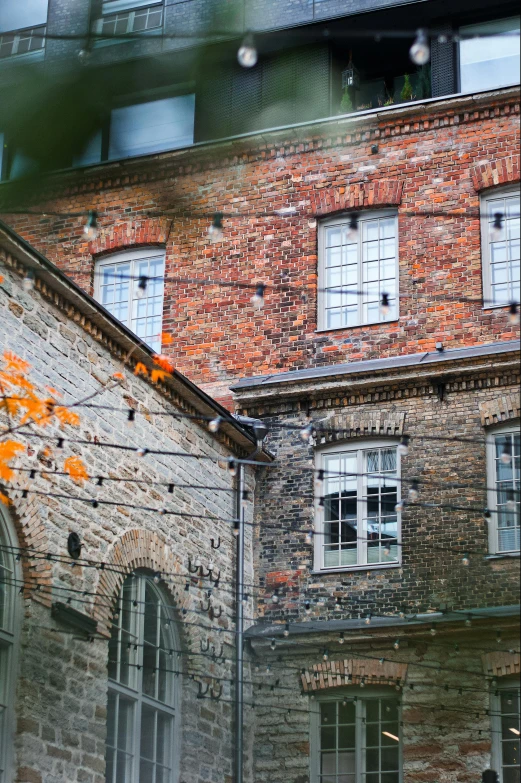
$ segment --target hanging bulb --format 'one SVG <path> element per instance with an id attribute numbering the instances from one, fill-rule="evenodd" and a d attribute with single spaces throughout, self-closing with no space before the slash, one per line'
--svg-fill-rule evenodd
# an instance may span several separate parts
<path id="1" fill-rule="evenodd" d="M 137 456 L 142 457 L 143 457 L 147 454 L 148 450 L 146 448 L 140 447 L 136 449 L 136 452 Z"/>
<path id="2" fill-rule="evenodd" d="M 222 241 L 223 237 L 223 223 L 222 225 L 223 214 L 219 212 L 215 213 L 211 224 L 208 231 L 209 238 L 212 243 L 216 243 Z"/>
<path id="3" fill-rule="evenodd" d="M 335 599 L 335 609 L 340 610 L 342 607 L 342 597 L 338 596 Z"/>
<path id="4" fill-rule="evenodd" d="M 507 489 L 507 495 L 506 506 L 507 510 L 511 512 L 515 512 L 516 510 L 516 504 L 517 506 L 515 499 L 514 490 L 512 489 Z"/>
<path id="5" fill-rule="evenodd" d="M 313 531 L 308 531 L 306 534 L 305 539 L 305 543 L 309 545 L 311 545 L 313 542 Z"/>
<path id="6" fill-rule="evenodd" d="M 24 291 L 29 292 L 34 289 L 35 279 L 34 271 L 28 268 L 22 282 L 22 286 Z"/>
<path id="7" fill-rule="evenodd" d="M 471 627 L 472 625 L 472 617 L 469 615 L 465 621 L 465 626 L 467 627 Z"/>
<path id="8" fill-rule="evenodd" d="M 492 515 L 491 514 L 490 510 L 487 508 L 485 508 L 483 512 L 483 515 L 486 520 L 490 519 Z"/>
<path id="9" fill-rule="evenodd" d="M 506 465 L 510 465 L 512 458 L 512 451 L 511 440 L 509 439 L 505 442 L 500 459 L 501 462 Z"/>
<path id="10" fill-rule="evenodd" d="M 312 437 L 313 433 L 313 425 L 310 423 L 304 427 L 300 432 L 300 436 L 302 440 L 306 443 L 308 443 Z"/>
<path id="11" fill-rule="evenodd" d="M 90 241 L 94 241 L 98 236 L 99 231 L 98 226 L 98 214 L 96 210 L 89 210 L 87 220 L 84 229 L 84 233 L 86 238 Z"/>
<path id="12" fill-rule="evenodd" d="M 372 620 L 371 614 L 368 614 L 366 618 L 365 619 L 365 623 L 366 625 L 370 625 Z"/>
<path id="13" fill-rule="evenodd" d="M 340 635 L 339 639 L 339 643 L 340 645 L 344 645 L 345 641 L 345 636 L 344 632 L 341 632 Z"/>
<path id="14" fill-rule="evenodd" d="M 358 213 L 351 213 L 349 220 L 347 234 L 347 239 L 353 242 L 357 241 L 359 232 L 358 217 Z"/>
<path id="15" fill-rule="evenodd" d="M 365 688 L 366 683 L 365 678 L 366 677 L 362 677 L 360 681 L 360 686 L 361 688 Z"/>
<path id="16" fill-rule="evenodd" d="M 455 654 L 459 654 L 460 650 L 459 645 L 460 644 L 456 643 L 455 642 L 454 649 Z"/>
<path id="17" fill-rule="evenodd" d="M 391 549 L 389 545 L 386 545 L 383 551 L 385 556 L 388 557 L 391 555 Z"/>
<path id="18" fill-rule="evenodd" d="M 221 417 L 218 416 L 210 421 L 208 425 L 208 430 L 212 433 L 214 434 L 218 432 L 222 421 Z"/>
<path id="19" fill-rule="evenodd" d="M 413 63 L 419 66 L 427 64 L 430 58 L 430 47 L 426 29 L 421 28 L 417 32 L 416 38 L 410 49 L 410 57 Z"/>
<path id="20" fill-rule="evenodd" d="M 416 502 L 418 500 L 419 496 L 419 486 L 417 480 L 413 480 L 410 488 L 408 494 L 409 494 L 409 498 L 412 502 Z"/>
<path id="21" fill-rule="evenodd" d="M 379 661 L 380 665 L 384 665 L 385 661 L 385 658 L 380 658 Z"/>
<path id="22" fill-rule="evenodd" d="M 256 48 L 254 38 L 251 33 L 247 33 L 242 42 L 237 54 L 237 58 L 240 65 L 244 68 L 252 68 L 258 63 L 258 52 Z"/>
<path id="23" fill-rule="evenodd" d="M 140 275 L 138 281 L 138 285 L 136 291 L 136 295 L 137 299 L 143 299 L 146 295 L 147 288 L 148 282 L 148 277 L 144 275 Z"/>
<path id="24" fill-rule="evenodd" d="M 403 435 L 400 443 L 397 448 L 398 453 L 401 456 L 408 456 L 409 452 L 410 435 Z"/>
<path id="25" fill-rule="evenodd" d="M 231 477 L 235 477 L 237 474 L 237 464 L 235 460 L 231 456 L 228 460 L 228 470 Z"/>
<path id="26" fill-rule="evenodd" d="M 390 307 L 389 296 L 387 293 L 382 293 L 380 308 L 381 315 L 385 320 L 389 315 L 390 311 Z"/>
<path id="27" fill-rule="evenodd" d="M 497 212 L 493 214 L 494 220 L 490 229 L 490 241 L 495 242 L 500 241 L 502 237 L 503 227 L 503 220 L 504 216 L 502 212 Z"/>
<path id="28" fill-rule="evenodd" d="M 345 709 L 347 706 L 347 700 L 345 697 L 342 702 L 342 705 Z"/>
<path id="29" fill-rule="evenodd" d="M 404 610 L 402 609 L 399 613 L 400 620 L 401 619 L 405 619 L 406 614 Z"/>
<path id="30" fill-rule="evenodd" d="M 321 485 L 324 481 L 324 476 L 325 472 L 323 469 L 319 469 L 317 473 L 316 480 L 317 484 Z"/>
<path id="31" fill-rule="evenodd" d="M 395 509 L 394 509 L 396 513 L 401 513 L 404 509 L 405 505 L 404 501 L 400 500 L 395 506 Z"/>
<path id="32" fill-rule="evenodd" d="M 154 576 L 154 583 L 158 585 L 161 579 L 161 574 L 160 572 L 156 572 L 156 573 Z"/>
<path id="33" fill-rule="evenodd" d="M 431 626 L 430 631 L 431 636 L 436 636 L 437 634 L 437 630 L 435 626 Z"/>
<path id="34" fill-rule="evenodd" d="M 308 600 L 306 600 L 304 605 L 306 614 L 308 614 L 308 616 L 311 612 L 311 602 Z"/>
<path id="35" fill-rule="evenodd" d="M 276 648 L 276 641 L 274 637 L 271 641 L 270 646 L 270 647 L 273 652 Z"/>
<path id="36" fill-rule="evenodd" d="M 400 646 L 400 640 L 398 639 L 394 642 L 393 646 L 395 650 L 399 650 Z"/>
<path id="37" fill-rule="evenodd" d="M 466 552 L 463 556 L 462 560 L 462 564 L 465 566 L 469 566 L 470 564 L 470 559 L 468 554 Z"/>
<path id="38" fill-rule="evenodd" d="M 323 496 L 319 498 L 318 506 L 323 508 L 324 506 L 325 508 L 325 497 Z"/>
<path id="39" fill-rule="evenodd" d="M 278 591 L 275 591 L 275 592 L 272 597 L 272 603 L 277 604 L 279 603 L 279 600 Z"/>
<path id="40" fill-rule="evenodd" d="M 285 626 L 283 634 L 285 638 L 289 637 L 290 633 L 290 628 L 289 623 L 286 623 Z"/>
<path id="41" fill-rule="evenodd" d="M 509 322 L 513 325 L 517 325 L 520 321 L 519 308 L 517 302 L 513 301 L 510 305 L 509 312 Z"/>
<path id="42" fill-rule="evenodd" d="M 329 653 L 327 649 L 325 649 L 323 655 L 323 659 L 324 661 L 328 661 L 329 657 Z"/>
<path id="43" fill-rule="evenodd" d="M 251 301 L 254 308 L 259 310 L 263 308 L 265 303 L 264 297 L 266 285 L 262 283 L 258 284 L 254 295 L 252 296 Z"/>
<path id="44" fill-rule="evenodd" d="M 502 635 L 501 631 L 497 631 L 496 638 L 496 640 L 498 644 L 502 642 Z"/>
<path id="45" fill-rule="evenodd" d="M 235 520 L 234 523 L 233 533 L 234 537 L 238 537 L 240 533 L 240 524 L 239 520 Z"/>
<path id="46" fill-rule="evenodd" d="M 135 410 L 133 409 L 129 409 L 127 415 L 127 425 L 132 425 L 135 421 Z"/>

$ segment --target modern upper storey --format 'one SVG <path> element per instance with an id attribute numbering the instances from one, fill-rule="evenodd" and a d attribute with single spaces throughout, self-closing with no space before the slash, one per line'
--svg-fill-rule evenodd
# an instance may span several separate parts
<path id="1" fill-rule="evenodd" d="M 231 3 L 166 0 L 3 0 L 0 10 L 0 94 L 4 107 L 0 130 L 3 137 L 1 167 L 2 179 L 12 179 L 39 168 L 60 169 L 145 155 L 261 130 L 437 97 L 493 89 L 519 83 L 519 18 L 516 3 L 461 0 L 402 3 L 374 0 L 298 0 L 238 0 Z M 45 161 L 16 114 L 22 114 L 40 133 L 53 123 L 60 123 L 59 142 L 46 144 Z M 54 115 L 35 114 L 33 97 L 26 106 L 18 100 L 28 82 L 41 84 L 41 98 L 49 91 Z M 429 30 L 431 61 L 417 66 L 411 61 L 409 50 L 417 28 Z M 237 61 L 237 51 L 246 30 L 254 30 L 259 59 L 254 68 L 243 68 Z"/>

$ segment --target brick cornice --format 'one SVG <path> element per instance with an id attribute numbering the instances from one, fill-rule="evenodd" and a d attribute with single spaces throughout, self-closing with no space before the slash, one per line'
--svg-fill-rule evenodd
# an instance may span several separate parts
<path id="1" fill-rule="evenodd" d="M 100 230 L 97 239 L 89 244 L 89 250 L 94 256 L 135 247 L 152 246 L 156 245 L 165 246 L 169 230 L 169 221 L 165 218 L 145 218 L 137 220 L 130 220 L 116 223 Z"/>
<path id="2" fill-rule="evenodd" d="M 484 161 L 476 165 L 471 168 L 471 176 L 474 188 L 479 192 L 491 188 L 512 183 L 518 183 L 520 180 L 520 155 L 513 155 L 499 160 L 495 159 L 490 161 Z"/>
<path id="3" fill-rule="evenodd" d="M 519 394 L 514 393 L 510 394 L 506 393 L 491 401 L 483 402 L 480 406 L 480 412 L 481 422 L 484 427 L 496 425 L 505 422 L 519 419 L 521 415 L 521 402 Z"/>
<path id="4" fill-rule="evenodd" d="M 311 210 L 317 217 L 341 211 L 399 205 L 402 199 L 403 181 L 395 180 L 380 180 L 372 182 L 363 182 L 341 187 L 330 187 L 317 190 L 310 196 Z"/>
<path id="5" fill-rule="evenodd" d="M 341 414 L 332 416 L 322 423 L 324 427 L 334 431 L 323 434 L 318 433 L 318 442 L 322 445 L 328 443 L 356 438 L 375 437 L 399 437 L 404 431 L 406 414 L 382 410 L 379 406 L 376 410 L 361 414 Z"/>
<path id="6" fill-rule="evenodd" d="M 517 674 L 518 676 L 521 671 L 521 661 L 519 653 L 499 652 L 492 652 L 482 656 L 483 670 L 486 675 L 494 677 L 504 677 Z"/>
<path id="7" fill-rule="evenodd" d="M 390 685 L 403 687 L 407 677 L 408 664 L 387 661 L 381 662 L 371 660 L 349 659 L 336 661 L 330 661 L 316 664 L 310 669 L 304 671 L 301 675 L 302 690 L 306 693 L 310 693 L 354 685 L 359 686 L 362 681 L 368 685 Z"/>

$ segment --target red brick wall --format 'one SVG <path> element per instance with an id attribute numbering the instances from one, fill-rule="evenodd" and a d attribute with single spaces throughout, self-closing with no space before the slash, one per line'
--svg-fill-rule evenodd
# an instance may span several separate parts
<path id="1" fill-rule="evenodd" d="M 479 217 L 464 213 L 479 206 L 479 190 L 519 180 L 519 98 L 509 90 L 501 95 L 435 103 L 415 116 L 413 107 L 368 116 L 269 134 L 55 177 L 49 181 L 45 208 L 67 212 L 98 209 L 102 228 L 100 239 L 89 247 L 82 235 L 82 219 L 20 216 L 6 218 L 23 236 L 92 292 L 93 257 L 102 252 L 149 244 L 167 244 L 167 276 L 282 283 L 310 287 L 306 303 L 297 295 L 268 293 L 264 310 L 256 312 L 249 302 L 251 293 L 240 289 L 166 282 L 164 326 L 175 338 L 171 347 L 178 369 L 222 399 L 233 379 L 297 368 L 431 350 L 439 340 L 449 347 L 511 339 L 516 335 L 504 310 L 484 310 L 478 305 L 443 301 L 446 295 L 482 296 Z M 397 204 L 399 221 L 401 316 L 399 322 L 316 333 L 317 227 L 312 218 L 354 207 L 358 209 L 385 204 Z M 212 246 L 207 239 L 208 218 L 174 217 L 172 209 L 209 215 L 215 211 L 251 213 L 249 217 L 225 221 L 225 241 Z M 463 211 L 460 217 L 428 218 L 408 215 L 407 211 L 431 208 Z M 294 206 L 300 215 L 260 218 L 251 214 Z"/>

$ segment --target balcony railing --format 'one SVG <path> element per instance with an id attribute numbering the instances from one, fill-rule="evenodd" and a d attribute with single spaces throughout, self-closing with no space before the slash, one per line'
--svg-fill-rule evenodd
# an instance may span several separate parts
<path id="1" fill-rule="evenodd" d="M 4 59 L 21 55 L 26 55 L 43 50 L 45 46 L 45 40 L 46 26 L 39 26 L 0 34 L 0 59 Z"/>

